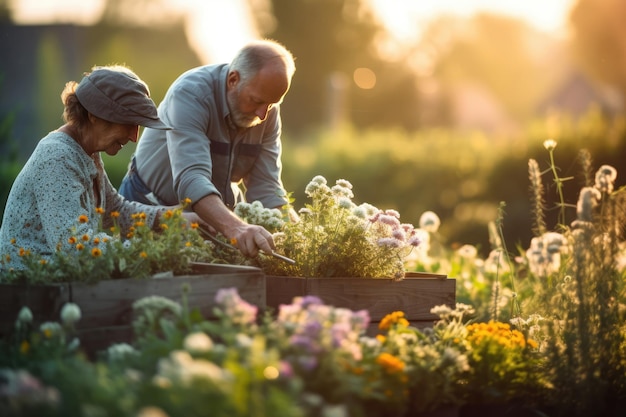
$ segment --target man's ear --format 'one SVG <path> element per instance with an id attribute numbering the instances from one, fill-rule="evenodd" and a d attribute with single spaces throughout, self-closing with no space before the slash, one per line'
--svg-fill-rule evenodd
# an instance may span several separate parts
<path id="1" fill-rule="evenodd" d="M 227 76 L 227 84 L 228 88 L 232 88 L 236 86 L 238 83 L 240 79 L 240 75 L 238 71 L 234 70 L 229 72 Z"/>

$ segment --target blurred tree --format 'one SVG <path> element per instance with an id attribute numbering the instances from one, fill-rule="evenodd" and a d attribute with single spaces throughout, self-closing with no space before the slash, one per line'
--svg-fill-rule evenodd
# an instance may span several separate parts
<path id="1" fill-rule="evenodd" d="M 626 27 L 623 22 L 626 15 L 626 2 L 622 0 L 578 0 L 571 13 L 570 19 L 573 30 L 573 44 L 575 55 L 581 66 L 587 70 L 591 75 L 604 82 L 615 86 L 619 89 L 623 99 L 626 98 Z"/>
<path id="2" fill-rule="evenodd" d="M 271 0 L 269 9 L 265 2 L 249 1 L 261 33 L 285 44 L 296 56 L 297 70 L 291 90 L 282 109 L 286 130 L 298 131 L 338 122 L 354 123 L 358 127 L 386 126 L 397 125 L 412 129 L 417 127 L 417 113 L 418 109 L 416 77 L 412 70 L 401 61 L 392 62 L 383 60 L 377 46 L 385 32 L 366 0 Z"/>

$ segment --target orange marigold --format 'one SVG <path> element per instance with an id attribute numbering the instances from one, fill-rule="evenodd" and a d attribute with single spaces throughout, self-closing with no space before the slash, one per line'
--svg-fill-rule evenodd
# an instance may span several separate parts
<path id="1" fill-rule="evenodd" d="M 79 243 L 76 246 L 75 245 L 76 249 L 80 251 L 84 249 L 84 245 L 80 243 Z"/>
<path id="2" fill-rule="evenodd" d="M 405 317 L 404 312 L 400 311 L 395 311 L 388 314 L 380 321 L 379 326 L 379 330 L 388 330 L 392 325 L 396 324 L 402 326 L 409 327 L 409 322 Z"/>
<path id="3" fill-rule="evenodd" d="M 97 207 L 96 209 L 96 213 L 98 214 L 102 214 L 106 211 L 101 207 Z"/>
<path id="4" fill-rule="evenodd" d="M 117 211 L 112 211 L 110 214 L 112 218 L 118 218 L 120 215 L 121 214 Z"/>
<path id="5" fill-rule="evenodd" d="M 398 358 L 386 352 L 382 352 L 376 359 L 376 363 L 383 367 L 388 373 L 393 373 L 402 372 L 405 366 L 404 362 Z"/>
<path id="6" fill-rule="evenodd" d="M 100 248 L 94 247 L 91 251 L 91 255 L 94 257 L 98 257 L 102 255 L 102 250 Z"/>
<path id="7" fill-rule="evenodd" d="M 78 221 L 81 223 L 86 223 L 88 222 L 88 218 L 85 214 L 79 216 Z"/>

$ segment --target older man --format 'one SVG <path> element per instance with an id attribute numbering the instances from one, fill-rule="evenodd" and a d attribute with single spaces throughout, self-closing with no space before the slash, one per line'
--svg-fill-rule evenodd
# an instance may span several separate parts
<path id="1" fill-rule="evenodd" d="M 259 40 L 245 45 L 230 63 L 203 66 L 185 72 L 170 87 L 158 109 L 159 117 L 173 129 L 166 132 L 147 128 L 141 137 L 127 173 L 118 191 L 128 199 L 151 204 L 177 204 L 188 198 L 194 211 L 208 224 L 236 244 L 244 255 L 254 257 L 259 251 L 270 252 L 275 248 L 271 234 L 262 227 L 248 224 L 231 212 L 237 202 L 259 200 L 265 207 L 280 208 L 287 204 L 286 194 L 281 179 L 281 121 L 279 107 L 290 86 L 295 69 L 294 58 L 287 49 L 275 41 Z"/>

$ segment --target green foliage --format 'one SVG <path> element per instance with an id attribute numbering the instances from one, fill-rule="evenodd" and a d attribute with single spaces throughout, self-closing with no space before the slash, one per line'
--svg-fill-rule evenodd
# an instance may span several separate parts
<path id="1" fill-rule="evenodd" d="M 111 213 L 115 226 L 108 231 L 110 235 L 98 233 L 94 235 L 77 235 L 70 230 L 68 240 L 70 251 L 64 249 L 65 245 L 59 245 L 58 250 L 51 256 L 42 257 L 41 254 L 31 253 L 28 249 L 14 247 L 14 253 L 2 254 L 1 264 L 13 257 L 18 257 L 25 268 L 4 270 L 0 276 L 0 282 L 19 282 L 36 283 L 69 282 L 77 281 L 94 282 L 107 279 L 130 278 L 145 278 L 159 273 L 182 274 L 190 271 L 192 262 L 215 262 L 216 258 L 212 244 L 204 241 L 196 230 L 197 224 L 188 224 L 182 214 L 182 209 L 164 211 L 159 221 L 158 231 L 153 230 L 151 226 L 145 223 L 145 213 L 133 214 L 133 225 L 124 237 L 117 225 L 117 212 Z M 83 223 L 87 222 L 86 215 L 76 220 Z"/>
<path id="2" fill-rule="evenodd" d="M 274 236 L 277 251 L 294 260 L 295 264 L 289 264 L 269 256 L 260 255 L 260 265 L 268 275 L 308 277 L 343 277 L 388 278 L 400 279 L 404 277 L 404 260 L 420 242 L 418 233 L 411 224 L 400 224 L 399 213 L 392 210 L 381 210 L 367 203 L 357 205 L 352 202 L 353 195 L 351 183 L 344 179 L 337 180 L 335 186 L 329 187 L 324 176 L 315 176 L 307 186 L 305 192 L 312 201 L 299 210 L 300 220 L 292 222 L 285 222 Z"/>

